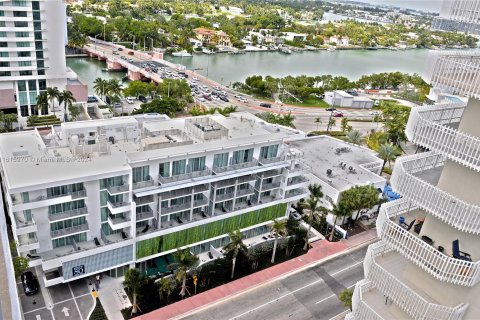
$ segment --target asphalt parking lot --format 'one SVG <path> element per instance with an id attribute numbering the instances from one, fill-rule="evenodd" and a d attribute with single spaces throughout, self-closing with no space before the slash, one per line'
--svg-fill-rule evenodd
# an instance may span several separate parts
<path id="1" fill-rule="evenodd" d="M 21 283 L 17 283 L 18 291 L 24 315 L 24 320 L 76 320 L 78 319 L 83 320 L 87 319 L 90 312 L 94 306 L 94 300 L 92 296 L 86 279 L 82 279 L 65 284 L 61 284 L 51 287 L 45 289 L 32 296 L 25 296 Z M 44 293 L 49 294 L 53 305 L 44 301 L 50 298 L 45 299 Z"/>

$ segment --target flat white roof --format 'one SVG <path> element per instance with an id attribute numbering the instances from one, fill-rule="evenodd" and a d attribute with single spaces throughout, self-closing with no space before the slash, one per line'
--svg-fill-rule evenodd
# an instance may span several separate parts
<path id="1" fill-rule="evenodd" d="M 341 192 L 347 190 L 356 185 L 365 185 L 385 181 L 384 178 L 368 170 L 362 168 L 359 166 L 369 163 L 377 162 L 381 165 L 383 161 L 377 157 L 375 152 L 369 149 L 358 146 L 327 136 L 314 137 L 296 140 L 286 141 L 289 146 L 297 148 L 304 152 L 304 160 L 311 170 L 311 174 Z M 349 148 L 350 151 L 336 152 L 338 148 Z M 339 166 L 341 162 L 346 163 L 345 170 Z M 331 176 L 326 173 L 328 169 L 332 170 Z M 352 173 L 348 167 L 352 167 L 356 173 Z"/>
<path id="2" fill-rule="evenodd" d="M 337 90 L 333 92 L 335 92 L 335 93 L 344 97 L 348 97 L 349 98 L 354 97 L 345 91 L 343 90 Z"/>

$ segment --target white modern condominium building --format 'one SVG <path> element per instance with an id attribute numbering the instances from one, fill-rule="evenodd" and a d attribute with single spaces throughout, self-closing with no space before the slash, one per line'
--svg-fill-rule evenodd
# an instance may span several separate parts
<path id="1" fill-rule="evenodd" d="M 480 96 L 479 83 L 480 53 L 437 52 L 429 56 L 430 68 L 429 81 L 433 86 L 452 94 L 464 95 L 470 98 L 468 103 L 443 104 L 413 108 L 406 129 L 409 140 L 431 151 L 400 158 L 396 162 L 391 182 L 392 188 L 404 197 L 382 206 L 377 222 L 377 230 L 380 241 L 370 246 L 364 261 L 365 280 L 357 283 L 353 297 L 353 312 L 348 315 L 348 319 L 479 319 L 480 315 L 480 207 L 479 191 L 480 187 Z"/>
<path id="2" fill-rule="evenodd" d="M 227 117 L 216 115 L 205 117 L 148 120 L 144 118 L 124 117 L 101 120 L 65 123 L 45 130 L 41 129 L 0 135 L 1 174 L 3 190 L 19 254 L 30 257 L 30 266 L 36 266 L 40 278 L 49 286 L 109 270 L 111 276 L 122 276 L 125 268 L 135 265 L 145 272 L 147 268 L 146 261 L 173 253 L 177 248 L 188 246 L 193 253 L 207 252 L 213 248 L 220 248 L 228 242 L 228 232 L 239 229 L 249 238 L 269 231 L 267 226 L 273 219 L 286 217 L 288 204 L 306 196 L 308 183 L 305 166 L 301 164 L 302 152 L 283 144 L 283 138 L 293 135 L 291 131 L 269 125 L 249 114 L 235 113 Z"/>
<path id="3" fill-rule="evenodd" d="M 435 17 L 432 23 L 432 30 L 458 31 L 476 34 L 480 34 L 480 1 L 476 0 L 444 0 L 439 17 Z"/>
<path id="4" fill-rule="evenodd" d="M 50 87 L 57 87 L 61 90 L 68 89 L 75 93 L 77 100 L 84 101 L 78 90 L 87 92 L 83 85 L 76 80 L 76 75 L 66 67 L 65 54 L 65 46 L 67 37 L 66 28 L 66 7 L 62 0 L 41 0 L 37 1 L 23 0 L 14 0 L 12 1 L 0 1 L 0 110 L 11 113 L 17 112 L 21 120 L 33 114 L 38 114 L 36 106 L 36 96 Z"/>

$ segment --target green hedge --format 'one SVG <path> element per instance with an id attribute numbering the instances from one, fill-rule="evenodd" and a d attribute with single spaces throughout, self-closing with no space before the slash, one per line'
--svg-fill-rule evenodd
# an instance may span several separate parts
<path id="1" fill-rule="evenodd" d="M 136 257 L 138 259 L 191 244 L 204 240 L 216 237 L 230 232 L 237 229 L 241 229 L 277 218 L 284 216 L 286 211 L 287 204 L 280 204 L 245 213 L 241 215 L 224 219 L 199 226 L 187 229 L 177 232 L 137 242 Z"/>

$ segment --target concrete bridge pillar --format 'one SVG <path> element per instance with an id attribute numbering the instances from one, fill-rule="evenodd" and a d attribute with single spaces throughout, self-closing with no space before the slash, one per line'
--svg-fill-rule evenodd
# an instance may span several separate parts
<path id="1" fill-rule="evenodd" d="M 163 60 L 163 52 L 158 52 L 154 51 L 153 54 L 153 59 L 158 60 Z"/>
<path id="2" fill-rule="evenodd" d="M 107 58 L 107 68 L 110 70 L 121 70 L 123 68 L 121 64 L 115 61 L 111 60 L 108 60 Z"/>
<path id="3" fill-rule="evenodd" d="M 135 71 L 128 70 L 128 79 L 132 81 L 139 80 L 141 80 L 142 76 L 143 75 L 139 72 L 135 72 Z"/>

